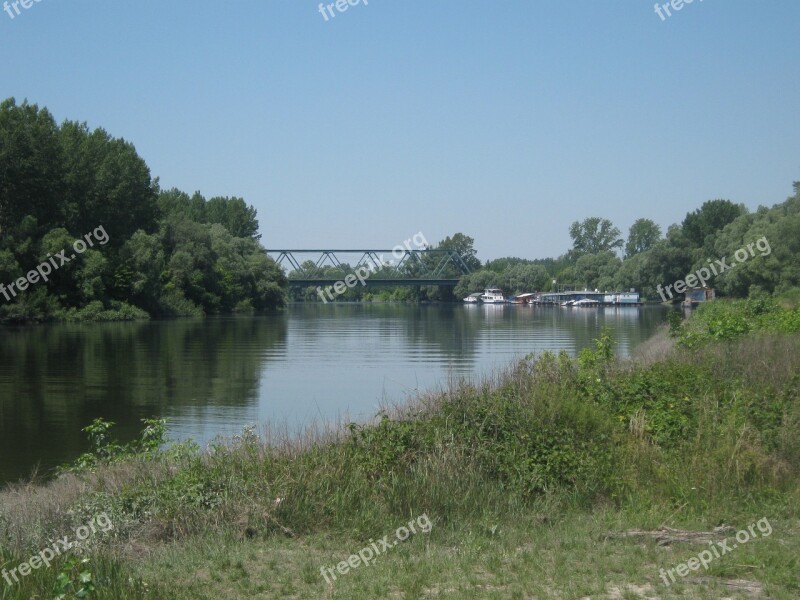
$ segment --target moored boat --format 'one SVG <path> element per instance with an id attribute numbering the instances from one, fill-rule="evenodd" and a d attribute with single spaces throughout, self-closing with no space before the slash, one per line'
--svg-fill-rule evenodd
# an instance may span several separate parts
<path id="1" fill-rule="evenodd" d="M 488 304 L 493 304 L 506 303 L 507 301 L 504 296 L 502 290 L 498 288 L 486 288 L 480 298 L 482 302 Z"/>
<path id="2" fill-rule="evenodd" d="M 463 302 L 471 304 L 476 304 L 481 302 L 481 293 L 480 292 L 471 294 L 463 299 Z"/>

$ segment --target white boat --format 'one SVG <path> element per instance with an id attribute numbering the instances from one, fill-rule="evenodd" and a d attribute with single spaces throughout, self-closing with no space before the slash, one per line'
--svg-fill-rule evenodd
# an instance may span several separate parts
<path id="1" fill-rule="evenodd" d="M 480 296 L 481 301 L 486 304 L 493 304 L 506 303 L 507 301 L 504 296 L 502 290 L 498 288 L 487 288 Z"/>
<path id="2" fill-rule="evenodd" d="M 536 293 L 522 293 L 513 298 L 510 302 L 514 304 L 528 305 L 532 305 L 536 301 L 537 295 Z"/>
<path id="3" fill-rule="evenodd" d="M 475 293 L 471 294 L 463 299 L 464 302 L 472 304 L 473 303 L 480 303 L 481 301 L 481 293 L 479 292 L 480 293 Z"/>

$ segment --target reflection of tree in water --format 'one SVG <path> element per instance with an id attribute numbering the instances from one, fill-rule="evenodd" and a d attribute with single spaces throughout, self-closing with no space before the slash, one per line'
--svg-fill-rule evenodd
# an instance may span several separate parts
<path id="1" fill-rule="evenodd" d="M 80 452 L 85 446 L 81 429 L 97 416 L 117 422 L 114 432 L 122 440 L 132 439 L 140 430 L 140 418 L 165 415 L 176 410 L 214 406 L 248 406 L 257 402 L 259 379 L 266 361 L 285 347 L 287 333 L 286 316 L 258 318 L 217 318 L 209 319 L 6 328 L 2 330 L 0 354 L 0 480 L 27 475 L 38 460 L 48 467 Z"/>
<path id="2" fill-rule="evenodd" d="M 339 303 L 335 305 L 322 306 L 315 304 L 298 303 L 291 307 L 292 315 L 300 322 L 324 319 L 334 335 L 352 335 L 354 319 L 359 320 L 359 329 L 401 338 L 397 347 L 432 348 L 431 353 L 464 361 L 472 358 L 475 354 L 477 335 L 482 326 L 481 319 L 469 314 L 459 304 L 437 304 L 433 305 L 398 303 Z M 313 329 L 306 333 L 311 336 L 316 334 Z"/>

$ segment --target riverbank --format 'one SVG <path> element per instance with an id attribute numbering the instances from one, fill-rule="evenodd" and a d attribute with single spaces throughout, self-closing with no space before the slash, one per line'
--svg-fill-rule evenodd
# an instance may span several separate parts
<path id="1" fill-rule="evenodd" d="M 444 392 L 420 397 L 415 403 L 370 425 L 310 432 L 300 440 L 248 432 L 203 454 L 186 445 L 155 453 L 160 428 L 152 423 L 142 443 L 126 449 L 111 445 L 108 429 L 95 427 L 95 459 L 85 456 L 80 468 L 45 486 L 13 486 L 0 494 L 0 563 L 9 570 L 101 514 L 108 515 L 114 529 L 93 535 L 84 546 L 87 564 L 71 564 L 61 557 L 2 588 L 6 598 L 50 597 L 55 585 L 81 587 L 80 572 L 91 581 L 97 598 L 317 598 L 442 597 L 465 598 L 738 597 L 741 585 L 773 599 L 797 597 L 796 558 L 800 553 L 800 404 L 800 320 L 798 311 L 752 301 L 715 304 L 685 325 L 675 325 L 671 340 L 664 331 L 631 361 L 614 360 L 612 339 L 601 335 L 594 350 L 583 350 L 577 359 L 547 354 L 527 360 L 483 383 L 454 385 Z M 675 540 L 664 547 L 646 533 L 663 527 L 708 532 L 714 542 L 735 543 L 735 533 L 764 520 L 772 527 L 768 536 L 757 527 L 746 544 L 683 576 L 677 567 L 713 545 Z M 423 514 L 432 526 L 387 549 L 378 543 Z M 347 562 L 374 543 L 381 552 L 369 565 Z"/>

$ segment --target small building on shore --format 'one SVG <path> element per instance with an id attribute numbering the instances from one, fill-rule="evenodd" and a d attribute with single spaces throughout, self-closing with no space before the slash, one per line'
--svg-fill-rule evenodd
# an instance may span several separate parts
<path id="1" fill-rule="evenodd" d="M 695 306 L 701 303 L 711 301 L 715 299 L 715 288 L 702 287 L 689 289 L 685 293 L 683 304 L 689 306 Z"/>

